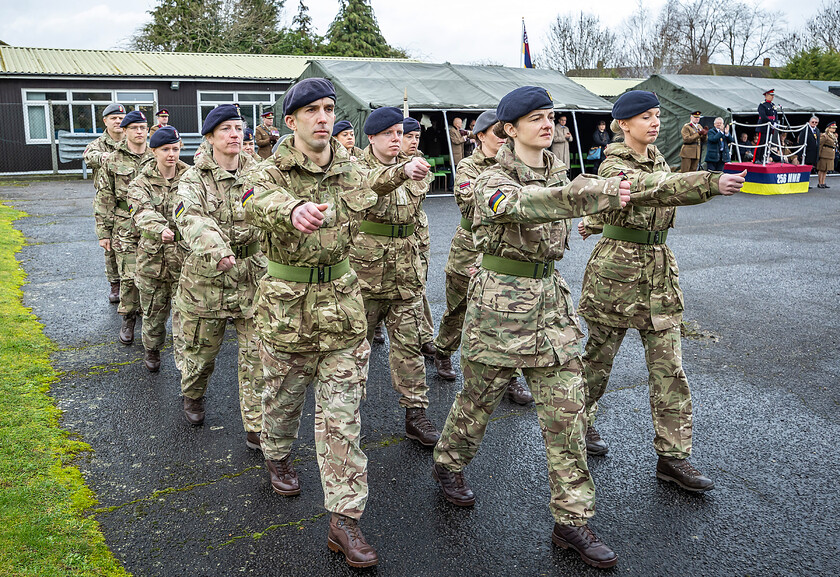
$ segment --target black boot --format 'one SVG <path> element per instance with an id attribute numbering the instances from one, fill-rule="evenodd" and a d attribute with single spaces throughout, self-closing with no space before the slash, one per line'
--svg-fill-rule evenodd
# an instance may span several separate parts
<path id="1" fill-rule="evenodd" d="M 594 456 L 602 456 L 607 454 L 608 450 L 608 446 L 602 439 L 597 430 L 592 426 L 586 428 L 585 441 L 587 453 Z"/>
<path id="2" fill-rule="evenodd" d="M 144 363 L 148 371 L 154 373 L 158 372 L 160 368 L 161 360 L 159 351 L 154 349 L 145 349 L 144 359 Z"/>
<path id="3" fill-rule="evenodd" d="M 119 339 L 122 344 L 127 345 L 131 345 L 134 340 L 134 335 L 136 320 L 136 313 L 126 313 L 123 317 L 122 325 L 119 334 Z"/>
<path id="4" fill-rule="evenodd" d="M 657 463 L 656 476 L 663 480 L 675 483 L 684 489 L 698 492 L 710 490 L 714 488 L 714 482 L 710 479 L 704 476 L 696 469 L 691 465 L 687 459 L 679 459 L 671 457 L 660 456 Z"/>
<path id="5" fill-rule="evenodd" d="M 428 447 L 434 447 L 440 437 L 440 435 L 436 428 L 429 420 L 426 415 L 425 409 L 421 408 L 408 408 L 406 411 L 405 423 L 406 437 L 417 441 L 421 444 Z"/>
<path id="6" fill-rule="evenodd" d="M 618 560 L 617 555 L 597 537 L 588 525 L 578 526 L 555 524 L 552 534 L 553 543 L 565 549 L 571 548 L 577 551 L 585 563 L 591 566 L 599 568 L 608 568 L 614 566 Z"/>

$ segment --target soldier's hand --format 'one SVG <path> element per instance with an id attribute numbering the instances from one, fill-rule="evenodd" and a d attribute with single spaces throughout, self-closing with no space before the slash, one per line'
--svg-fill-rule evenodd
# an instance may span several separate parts
<path id="1" fill-rule="evenodd" d="M 736 174 L 722 174 L 719 183 L 719 187 L 721 194 L 728 196 L 740 191 L 744 183 L 747 173 L 746 169 L 740 173 Z"/>
<path id="2" fill-rule="evenodd" d="M 479 271 L 478 267 L 474 266 L 468 266 L 467 271 L 470 277 L 471 277 L 475 276 L 478 272 Z"/>
<path id="3" fill-rule="evenodd" d="M 231 269 L 236 263 L 234 256 L 230 255 L 223 258 L 219 261 L 216 268 L 220 271 L 225 272 Z"/>
<path id="4" fill-rule="evenodd" d="M 417 181 L 423 180 L 429 172 L 430 164 L 420 157 L 415 157 L 405 165 L 404 170 L 406 175 L 411 179 Z"/>
<path id="5" fill-rule="evenodd" d="M 316 204 L 312 202 L 307 202 L 293 209 L 291 217 L 292 223 L 295 228 L 307 234 L 315 232 L 322 224 L 325 217 L 323 213 L 328 209 L 329 204 Z"/>
<path id="6" fill-rule="evenodd" d="M 161 233 L 162 242 L 167 243 L 173 243 L 175 238 L 174 232 L 168 228 L 165 228 Z"/>
<path id="7" fill-rule="evenodd" d="M 99 242 L 99 246 L 103 248 L 105 252 L 110 252 L 111 250 L 111 239 L 100 239 Z"/>
<path id="8" fill-rule="evenodd" d="M 578 227 L 577 228 L 580 235 L 584 240 L 588 238 L 592 234 L 587 231 L 583 221 L 582 221 L 578 223 Z"/>
<path id="9" fill-rule="evenodd" d="M 630 202 L 630 197 L 631 185 L 629 180 L 622 180 L 619 187 L 620 206 L 623 208 Z"/>

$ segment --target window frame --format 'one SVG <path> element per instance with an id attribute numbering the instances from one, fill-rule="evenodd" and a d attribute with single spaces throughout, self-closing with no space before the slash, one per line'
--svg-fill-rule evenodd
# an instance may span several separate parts
<path id="1" fill-rule="evenodd" d="M 214 108 L 222 104 L 229 104 L 236 103 L 241 106 L 244 104 L 255 107 L 255 114 L 261 104 L 264 108 L 270 107 L 276 102 L 284 96 L 286 90 L 271 90 L 266 92 L 262 92 L 254 90 L 196 90 L 198 132 L 200 132 L 203 124 L 204 116 L 202 112 L 202 108 L 211 106 Z M 243 94 L 259 94 L 267 96 L 268 100 L 252 101 L 253 100 L 243 101 L 239 96 Z M 233 100 L 212 99 L 204 100 L 202 95 L 227 95 L 233 93 Z M 254 129 L 259 123 L 258 118 L 254 118 L 254 125 L 248 120 L 248 127 Z"/>

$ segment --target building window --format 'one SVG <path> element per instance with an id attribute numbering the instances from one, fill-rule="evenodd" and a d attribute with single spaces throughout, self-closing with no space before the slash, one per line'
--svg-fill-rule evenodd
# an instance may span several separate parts
<path id="1" fill-rule="evenodd" d="M 275 102 L 283 97 L 284 92 L 198 92 L 199 110 L 198 126 L 200 131 L 203 121 L 212 109 L 221 104 L 237 103 L 248 127 L 256 127 L 259 123 L 261 113 L 272 107 Z"/>

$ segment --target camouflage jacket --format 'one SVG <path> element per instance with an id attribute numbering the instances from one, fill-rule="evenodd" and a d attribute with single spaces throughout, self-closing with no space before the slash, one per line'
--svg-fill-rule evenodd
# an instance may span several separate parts
<path id="1" fill-rule="evenodd" d="M 416 233 L 406 238 L 395 238 L 359 232 L 354 238 L 350 256 L 352 264 L 358 275 L 363 294 L 370 299 L 386 300 L 414 298 L 421 294 L 425 280 L 422 276 L 422 266 L 420 258 L 420 238 Z M 367 210 L 363 216 L 364 220 L 380 223 L 420 225 L 420 212 L 426 189 L 405 183 L 379 198 L 375 205 Z M 384 166 L 374 155 L 369 145 L 359 163 L 367 170 L 381 170 Z"/>
<path id="2" fill-rule="evenodd" d="M 418 237 L 419 249 L 421 253 L 430 251 L 430 237 L 428 216 L 423 209 L 421 200 L 418 215 L 418 222 L 416 232 Z M 429 191 L 434 177 L 431 170 L 422 181 L 416 181 L 410 180 L 405 183 L 405 187 L 415 188 L 424 198 Z M 412 160 L 407 154 L 401 153 L 397 160 L 401 162 Z M 414 156 L 426 159 L 425 155 L 418 149 Z"/>
<path id="3" fill-rule="evenodd" d="M 264 250 L 271 261 L 286 265 L 308 267 L 332 266 L 349 257 L 352 242 L 365 211 L 377 203 L 377 193 L 387 194 L 406 181 L 402 164 L 379 168 L 369 172 L 351 159 L 345 148 L 333 139 L 330 144 L 333 155 L 329 166 L 323 169 L 293 146 L 294 136 L 281 142 L 271 158 L 250 170 L 246 176 L 248 187 L 244 203 L 247 221 L 264 231 Z M 255 320 L 261 338 L 276 350 L 288 352 L 312 352 L 338 350 L 357 345 L 366 335 L 366 319 L 356 272 L 351 271 L 329 282 L 313 283 L 293 282 L 267 275 L 260 281 L 255 304 Z M 301 233 L 291 224 L 291 214 L 294 208 L 308 201 L 329 204 L 323 225 L 312 234 Z"/>
<path id="4" fill-rule="evenodd" d="M 114 140 L 107 131 L 99 137 L 88 144 L 83 154 L 84 161 L 93 172 L 93 180 L 96 182 L 97 174 L 102 164 L 103 156 L 111 153 L 115 151 L 120 141 Z"/>
<path id="5" fill-rule="evenodd" d="M 474 191 L 476 180 L 483 171 L 496 163 L 495 157 L 487 158 L 478 146 L 472 155 L 462 160 L 457 167 L 455 178 L 455 199 L 461 212 L 462 217 L 472 223 L 475 211 Z M 458 226 L 452 241 L 448 258 L 445 268 L 446 273 L 469 276 L 468 268 L 476 266 L 479 254 L 476 250 L 473 240 L 472 232 Z"/>
<path id="6" fill-rule="evenodd" d="M 161 238 L 161 233 L 167 228 L 174 232 L 178 230 L 175 224 L 173 214 L 174 209 L 173 200 L 180 178 L 189 167 L 186 163 L 178 160 L 175 176 L 169 181 L 161 175 L 156 162 L 147 163 L 129 187 L 129 201 L 135 226 L 140 234 L 137 252 L 136 275 L 172 282 L 178 281 L 182 264 L 188 249 L 186 242 L 164 243 Z"/>
<path id="7" fill-rule="evenodd" d="M 565 167 L 550 153 L 544 152 L 545 175 L 530 168 L 517 158 L 511 146 L 505 144 L 496 156 L 497 164 L 483 171 L 474 184 L 475 208 L 473 227 L 476 249 L 480 252 L 520 261 L 545 262 L 561 259 L 568 243 L 571 218 L 619 206 L 618 193 L 620 178 L 605 179 L 584 175 L 569 184 Z M 568 286 L 556 270 L 551 277 L 534 279 L 498 273 L 481 268 L 471 282 L 463 331 L 462 356 L 469 360 L 499 366 L 526 367 L 543 367 L 561 365 L 580 354 L 579 340 L 582 336 Z"/>
<path id="8" fill-rule="evenodd" d="M 104 239 L 118 237 L 123 244 L 136 242 L 138 234 L 133 224 L 128 206 L 128 189 L 130 183 L 146 163 L 154 162 L 153 155 L 148 146 L 143 154 L 135 154 L 129 150 L 125 140 L 117 144 L 116 150 L 107 157 L 99 172 L 95 185 L 96 193 L 94 204 L 94 212 L 97 238 Z M 121 208 L 120 203 L 125 203 Z"/>
<path id="9" fill-rule="evenodd" d="M 243 174 L 256 163 L 245 152 L 239 155 L 239 169 L 235 175 L 220 167 L 215 161 L 211 147 L 203 146 L 196 155 L 196 164 L 183 173 L 173 199 L 175 223 L 190 251 L 184 261 L 173 305 L 181 311 L 194 316 L 213 318 L 250 317 L 257 284 L 265 272 L 266 259 L 261 251 L 247 258 L 235 258 L 236 264 L 229 270 L 224 272 L 217 270 L 217 265 L 222 258 L 235 255 L 235 247 L 242 247 L 261 240 L 261 230 L 246 223 L 241 200 L 243 192 Z"/>
<path id="10" fill-rule="evenodd" d="M 673 253 L 666 244 L 648 245 L 603 238 L 596 244 L 585 271 L 579 312 L 587 321 L 610 326 L 646 330 L 661 330 L 680 324 L 684 307 L 683 297 L 678 280 L 678 267 Z M 633 191 L 654 187 L 667 194 L 655 196 L 633 192 L 631 203 L 625 209 L 607 211 L 586 217 L 583 222 L 588 232 L 595 234 L 602 232 L 604 224 L 651 231 L 666 230 L 674 224 L 676 206 L 703 203 L 719 193 L 720 173 L 696 172 L 671 174 L 668 164 L 655 146 L 649 145 L 647 157 L 641 156 L 621 141 L 609 145 L 599 172 L 604 177 L 622 175 L 631 181 Z"/>

